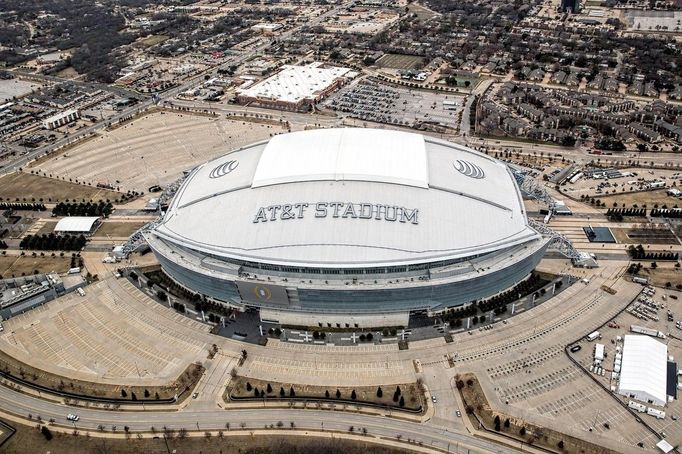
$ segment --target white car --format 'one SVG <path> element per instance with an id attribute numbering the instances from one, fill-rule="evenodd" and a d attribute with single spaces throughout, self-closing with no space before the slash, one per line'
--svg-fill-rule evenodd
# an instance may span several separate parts
<path id="1" fill-rule="evenodd" d="M 67 414 L 66 418 L 70 421 L 74 421 L 74 422 L 79 420 L 81 418 L 77 415 L 73 414 Z"/>
<path id="2" fill-rule="evenodd" d="M 432 394 L 431 398 L 433 403 L 437 403 L 437 399 L 435 395 L 434 397 Z"/>

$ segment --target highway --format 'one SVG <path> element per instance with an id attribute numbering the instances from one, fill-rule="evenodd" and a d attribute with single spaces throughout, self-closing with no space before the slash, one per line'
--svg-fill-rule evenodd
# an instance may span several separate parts
<path id="1" fill-rule="evenodd" d="M 100 425 L 110 434 L 114 425 L 120 434 L 127 425 L 131 432 L 149 432 L 153 426 L 157 432 L 162 432 L 164 427 L 176 430 L 183 428 L 189 431 L 225 431 L 227 422 L 232 430 L 239 429 L 259 429 L 282 422 L 287 429 L 292 421 L 297 429 L 335 431 L 347 433 L 352 425 L 356 433 L 367 428 L 367 435 L 395 439 L 400 436 L 403 441 L 412 440 L 425 446 L 453 453 L 490 453 L 511 454 L 519 451 L 449 429 L 441 428 L 429 423 L 421 424 L 394 418 L 335 411 L 292 409 L 246 409 L 224 410 L 220 409 L 194 410 L 192 403 L 181 411 L 155 411 L 134 411 L 113 411 L 71 407 L 38 398 L 12 390 L 3 386 L 0 390 L 0 407 L 11 410 L 17 416 L 26 417 L 30 413 L 35 420 L 38 415 L 45 421 L 54 418 L 56 425 L 97 432 Z M 67 412 L 80 415 L 80 420 L 74 424 L 65 419 Z"/>

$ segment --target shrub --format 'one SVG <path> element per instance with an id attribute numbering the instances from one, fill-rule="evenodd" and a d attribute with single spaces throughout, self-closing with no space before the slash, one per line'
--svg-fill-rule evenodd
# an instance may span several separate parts
<path id="1" fill-rule="evenodd" d="M 51 432 L 47 426 L 42 426 L 40 430 L 45 439 L 49 441 L 50 440 L 54 437 L 53 436 Z"/>

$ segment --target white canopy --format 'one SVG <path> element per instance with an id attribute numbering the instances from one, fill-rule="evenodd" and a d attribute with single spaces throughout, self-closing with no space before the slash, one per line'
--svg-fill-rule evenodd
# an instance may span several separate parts
<path id="1" fill-rule="evenodd" d="M 54 229 L 55 232 L 78 233 L 86 233 L 91 231 L 95 223 L 100 218 L 96 216 L 92 217 L 73 216 L 60 219 Z"/>
<path id="2" fill-rule="evenodd" d="M 623 356 L 618 393 L 638 400 L 660 406 L 665 406 L 667 399 L 666 385 L 667 373 L 667 346 L 651 337 L 642 335 L 625 335 L 624 339 Z"/>

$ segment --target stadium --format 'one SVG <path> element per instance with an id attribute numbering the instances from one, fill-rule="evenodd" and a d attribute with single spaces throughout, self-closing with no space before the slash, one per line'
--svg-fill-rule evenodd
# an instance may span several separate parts
<path id="1" fill-rule="evenodd" d="M 186 289 L 237 308 L 258 307 L 261 319 L 285 324 L 358 327 L 407 325 L 410 313 L 434 313 L 495 295 L 528 277 L 542 258 L 548 241 L 529 226 L 520 191 L 506 164 L 462 146 L 418 134 L 374 129 L 324 129 L 277 135 L 267 141 L 247 146 L 195 168 L 185 179 L 161 220 L 144 235 L 166 274 Z"/>

